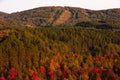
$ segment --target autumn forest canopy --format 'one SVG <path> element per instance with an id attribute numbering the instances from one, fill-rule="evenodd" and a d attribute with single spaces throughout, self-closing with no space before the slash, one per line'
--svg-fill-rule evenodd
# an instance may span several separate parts
<path id="1" fill-rule="evenodd" d="M 15 13 L 10 14 L 4 13 L 0 13 L 0 80 L 119 80 L 120 78 L 120 22 L 120 18 L 118 13 L 120 13 L 119 9 L 103 11 L 92 11 L 84 9 L 74 8 L 64 7 L 66 8 L 58 7 L 52 7 L 46 8 L 38 8 L 31 10 Z"/>

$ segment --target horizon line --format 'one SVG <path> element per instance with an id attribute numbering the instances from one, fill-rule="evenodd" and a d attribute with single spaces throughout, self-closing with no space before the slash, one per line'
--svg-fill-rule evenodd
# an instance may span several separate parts
<path id="1" fill-rule="evenodd" d="M 75 8 L 83 9 L 87 10 L 96 11 L 109 10 L 116 9 L 120 9 L 120 8 L 111 8 L 99 9 L 92 9 L 80 7 L 70 6 L 41 6 L 39 7 L 35 7 L 22 10 L 15 11 L 11 12 L 1 11 L 0 9 L 0 12 L 4 13 L 9 14 L 20 12 L 31 10 L 39 8 L 43 8 L 46 7 L 44 8 L 55 7 L 61 7 L 66 8 L 64 7 Z"/>

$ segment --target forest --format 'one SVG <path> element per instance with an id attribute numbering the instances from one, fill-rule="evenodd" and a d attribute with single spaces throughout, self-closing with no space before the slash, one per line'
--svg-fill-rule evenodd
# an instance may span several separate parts
<path id="1" fill-rule="evenodd" d="M 120 31 L 113 30 L 109 29 L 93 29 L 95 28 L 87 29 L 79 27 L 48 27 L 41 27 L 39 28 L 12 28 L 0 29 L 0 80 L 120 80 Z"/>

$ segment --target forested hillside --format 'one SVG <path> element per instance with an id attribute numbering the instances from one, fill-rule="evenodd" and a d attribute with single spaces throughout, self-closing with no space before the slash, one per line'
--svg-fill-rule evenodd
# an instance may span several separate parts
<path id="1" fill-rule="evenodd" d="M 120 73 L 119 75 L 120 69 L 120 31 L 105 30 L 87 29 L 83 29 L 78 27 L 74 28 L 67 28 L 69 27 L 61 28 L 57 28 L 53 27 L 51 28 L 19 28 L 0 30 L 0 34 L 4 34 L 0 37 L 0 79 L 13 80 L 66 80 L 115 80 L 119 80 L 120 78 Z"/>
<path id="2" fill-rule="evenodd" d="M 85 27 L 101 29 L 120 29 L 120 9 L 116 9 L 104 10 L 97 11 L 85 9 L 72 7 L 39 7 L 41 8 L 37 8 L 20 12 L 12 13 L 13 14 L 8 14 L 1 12 L 0 15 L 0 27 L 12 27 L 10 26 L 17 27 L 33 27 L 50 26 L 68 26 L 76 26 Z"/>
<path id="3" fill-rule="evenodd" d="M 120 9 L 116 9 L 102 10 L 97 11 L 79 8 L 71 7 L 42 7 L 20 12 L 17 12 L 9 14 L 0 11 L 0 80 L 120 80 Z"/>

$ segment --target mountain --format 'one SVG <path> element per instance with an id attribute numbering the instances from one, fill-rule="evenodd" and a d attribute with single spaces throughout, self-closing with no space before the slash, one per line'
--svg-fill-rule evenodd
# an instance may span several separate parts
<path id="1" fill-rule="evenodd" d="M 0 13 L 0 17 L 7 15 L 7 13 L 1 12 Z"/>
<path id="2" fill-rule="evenodd" d="M 37 8 L 20 12 L 12 13 L 13 14 L 8 14 L 0 13 L 0 27 L 12 26 L 21 27 L 31 27 L 48 26 L 76 26 L 87 27 L 104 28 L 120 28 L 120 9 L 116 9 L 102 10 L 97 11 L 85 9 L 72 7 L 39 7 L 41 8 Z"/>

